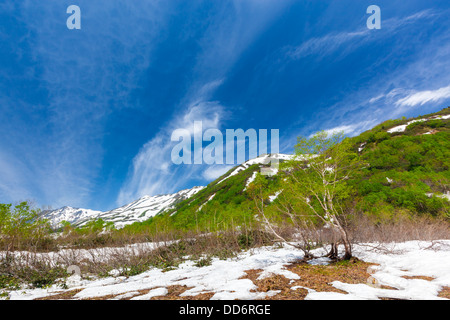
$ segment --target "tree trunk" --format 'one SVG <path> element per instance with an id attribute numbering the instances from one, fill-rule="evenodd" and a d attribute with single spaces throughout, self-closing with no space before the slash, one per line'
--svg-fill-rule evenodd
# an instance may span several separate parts
<path id="1" fill-rule="evenodd" d="M 350 242 L 346 239 L 347 238 L 343 239 L 345 251 L 345 256 L 344 254 L 343 260 L 350 260 L 352 257 L 352 250 Z"/>
<path id="2" fill-rule="evenodd" d="M 327 253 L 327 257 L 333 260 L 337 260 L 338 258 L 338 244 L 335 242 L 334 241 L 331 245 L 331 248 L 328 254 Z"/>
<path id="3" fill-rule="evenodd" d="M 345 253 L 343 259 L 344 260 L 350 260 L 352 257 L 352 248 L 351 243 L 348 237 L 348 235 L 346 231 L 342 226 L 338 220 L 335 216 L 336 226 L 339 232 L 345 249 Z"/>

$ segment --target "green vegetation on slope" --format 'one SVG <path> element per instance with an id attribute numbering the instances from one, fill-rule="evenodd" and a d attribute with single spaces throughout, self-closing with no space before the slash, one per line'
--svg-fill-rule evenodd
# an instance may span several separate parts
<path id="1" fill-rule="evenodd" d="M 448 216 L 449 210 L 448 202 L 442 195 L 450 190 L 450 119 L 444 120 L 433 120 L 413 123 L 407 126 L 405 132 L 389 133 L 386 130 L 400 124 L 405 124 L 405 119 L 400 122 L 388 121 L 352 139 L 356 149 L 366 142 L 361 153 L 362 158 L 371 165 L 362 170 L 360 179 L 353 181 L 358 191 L 357 209 L 363 212 L 380 216 L 392 216 L 400 213 L 429 215 L 436 216 Z M 450 108 L 442 110 L 440 114 L 450 114 Z"/>
<path id="2" fill-rule="evenodd" d="M 227 177 L 230 172 L 229 172 L 212 183 L 191 198 L 183 201 L 176 206 L 176 208 L 163 214 L 158 215 L 142 223 L 135 223 L 124 228 L 122 232 L 138 233 L 147 230 L 161 231 L 180 230 L 212 231 L 223 230 L 245 224 L 251 224 L 254 218 L 255 211 L 253 202 L 245 190 L 246 182 L 255 172 L 260 170 L 259 165 L 253 165 L 235 175 Z M 278 177 L 271 178 L 273 188 L 279 181 Z M 225 181 L 219 182 L 226 177 Z"/>
<path id="3" fill-rule="evenodd" d="M 349 139 L 354 149 L 368 165 L 359 171 L 355 178 L 348 182 L 352 187 L 352 206 L 354 212 L 371 216 L 380 219 L 389 219 L 401 215 L 413 217 L 419 215 L 438 217 L 449 217 L 449 203 L 442 195 L 450 190 L 450 119 L 436 119 L 413 123 L 407 126 L 405 132 L 388 133 L 387 130 L 396 126 L 405 124 L 413 119 L 389 120 L 358 136 Z M 255 217 L 257 210 L 249 190 L 244 190 L 247 181 L 260 166 L 255 164 L 233 176 L 228 176 L 232 170 L 213 182 L 193 197 L 178 204 L 174 210 L 156 216 L 148 221 L 127 226 L 122 232 L 136 233 L 144 231 L 182 230 L 215 231 L 234 227 L 239 225 L 256 223 Z M 271 177 L 263 176 L 267 181 L 264 190 L 267 214 L 277 219 L 277 200 L 270 202 L 267 198 L 283 188 L 283 173 Z M 417 118 L 429 118 L 433 116 L 450 114 L 450 107 L 439 112 Z"/>
<path id="4" fill-rule="evenodd" d="M 348 139 L 352 145 L 354 150 L 367 165 L 356 174 L 348 183 L 351 188 L 350 205 L 354 214 L 363 214 L 382 221 L 402 215 L 410 217 L 424 216 L 449 218 L 449 201 L 442 195 L 450 191 L 450 119 L 434 119 L 409 124 L 404 132 L 386 132 L 393 127 L 406 124 L 412 120 L 404 118 L 384 122 L 356 137 Z M 250 228 L 258 224 L 258 209 L 251 191 L 253 185 L 246 187 L 247 182 L 262 166 L 255 164 L 234 175 L 232 169 L 192 197 L 177 204 L 174 209 L 160 214 L 146 221 L 129 225 L 122 229 L 112 231 L 119 235 L 158 234 L 166 232 L 203 231 L 222 231 L 244 225 Z M 264 186 L 264 204 L 267 215 L 276 222 L 284 220 L 279 214 L 280 199 L 285 199 L 287 194 L 283 193 L 274 201 L 269 200 L 269 196 L 279 193 L 286 185 L 284 173 L 280 171 L 276 176 L 261 176 L 266 182 Z M 65 229 L 79 234 L 84 242 L 92 234 L 96 234 L 100 237 L 110 237 L 106 235 L 98 235 L 100 230 L 105 226 L 103 221 L 94 221 L 83 228 L 75 230 L 66 225 Z M 436 113 L 415 119 L 428 119 L 434 116 L 450 114 L 450 107 Z M 294 199 L 290 199 L 293 209 L 301 210 Z"/>

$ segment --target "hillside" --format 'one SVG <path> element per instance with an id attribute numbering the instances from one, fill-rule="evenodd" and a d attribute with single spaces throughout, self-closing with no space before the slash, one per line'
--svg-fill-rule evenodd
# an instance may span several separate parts
<path id="1" fill-rule="evenodd" d="M 405 118 L 387 121 L 357 136 L 350 139 L 354 149 L 368 165 L 358 173 L 358 178 L 351 181 L 355 187 L 354 204 L 355 212 L 370 215 L 380 219 L 388 219 L 398 215 L 412 215 L 449 216 L 450 168 L 450 107 L 436 113 L 409 119 Z M 228 227 L 255 222 L 256 209 L 248 187 L 261 168 L 268 167 L 269 157 L 278 157 L 281 163 L 293 156 L 287 155 L 264 155 L 234 168 L 191 197 L 177 204 L 174 208 L 141 223 L 130 225 L 127 229 L 133 232 L 147 228 L 157 228 L 221 230 Z M 276 214 L 277 197 L 282 193 L 282 173 L 275 170 L 272 175 L 265 176 L 267 183 L 265 190 L 265 203 L 267 212 Z"/>
<path id="2" fill-rule="evenodd" d="M 59 228 L 62 222 L 66 222 L 76 227 L 81 227 L 90 221 L 101 219 L 107 223 L 113 223 L 116 228 L 120 228 L 131 223 L 145 221 L 159 213 L 172 208 L 175 204 L 188 198 L 200 191 L 204 187 L 192 187 L 194 188 L 179 191 L 173 194 L 150 196 L 144 196 L 137 200 L 123 206 L 119 208 L 103 212 L 86 209 L 74 208 L 68 206 L 55 210 L 46 211 L 42 214 L 42 218 L 51 221 L 53 228 Z"/>
<path id="3" fill-rule="evenodd" d="M 357 136 L 350 138 L 353 148 L 368 165 L 358 173 L 358 178 L 350 182 L 354 185 L 354 211 L 381 219 L 388 219 L 398 215 L 412 215 L 449 216 L 450 178 L 450 107 L 436 113 L 409 119 L 388 120 Z M 292 159 L 293 155 L 281 154 L 269 154 L 260 156 L 233 168 L 205 187 L 195 187 L 170 195 L 146 196 L 120 208 L 105 212 L 101 212 L 67 207 L 46 213 L 44 217 L 59 225 L 64 220 L 75 226 L 83 226 L 89 221 L 100 218 L 133 233 L 148 229 L 159 230 L 221 230 L 244 224 L 251 225 L 257 222 L 255 216 L 257 212 L 249 188 L 258 173 L 264 170 L 270 174 L 263 176 L 267 183 L 264 190 L 267 215 L 277 215 L 277 197 L 283 194 L 283 173 L 269 166 L 271 158 L 276 158 L 281 162 Z"/>
<path id="4" fill-rule="evenodd" d="M 350 257 L 338 252 L 344 238 L 336 238 L 331 220 L 318 220 L 297 204 L 295 195 L 303 188 L 293 188 L 287 179 L 294 174 L 308 179 L 312 167 L 325 162 L 325 171 L 336 176 L 336 167 L 327 167 L 335 157 L 327 153 L 313 157 L 295 158 L 291 155 L 275 154 L 263 155 L 233 168 L 207 186 L 184 190 L 172 195 L 144 197 L 115 210 L 104 212 L 66 207 L 44 214 L 55 223 L 70 221 L 75 228 L 65 227 L 56 238 L 26 203 L 13 207 L 4 204 L 0 209 L 11 217 L 0 245 L 4 248 L 0 253 L 0 298 L 13 299 L 261 299 L 440 299 L 449 297 L 448 264 L 449 258 L 450 107 L 437 113 L 410 119 L 389 120 L 355 137 L 345 139 L 325 151 L 344 145 L 345 154 L 361 164 L 353 175 L 344 175 L 345 189 L 339 189 L 346 213 L 338 218 L 343 220 L 353 247 Z M 290 221 L 283 216 L 283 207 L 287 204 L 300 219 Z M 269 166 L 273 157 L 281 161 L 277 169 Z M 114 224 L 117 229 L 104 230 L 104 221 Z M 11 229 L 23 220 L 35 222 Z M 307 193 L 306 202 L 314 204 Z M 80 272 L 68 277 L 73 270 Z M 303 220 L 308 223 L 292 225 Z"/>

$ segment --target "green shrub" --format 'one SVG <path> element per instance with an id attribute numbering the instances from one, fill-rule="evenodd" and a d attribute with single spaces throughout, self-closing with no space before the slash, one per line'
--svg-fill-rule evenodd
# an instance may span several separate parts
<path id="1" fill-rule="evenodd" d="M 237 239 L 238 240 L 238 244 L 241 249 L 247 249 L 249 248 L 253 245 L 254 241 L 254 240 L 251 234 L 240 234 Z"/>
<path id="2" fill-rule="evenodd" d="M 51 245 L 51 241 L 50 237 L 51 229 L 48 221 L 41 219 L 39 215 L 40 211 L 32 208 L 27 202 L 22 202 L 13 207 L 11 204 L 0 204 L 0 243 L 7 251 L 19 249 L 29 249 L 33 246 L 33 249 L 40 249 Z"/>
<path id="3" fill-rule="evenodd" d="M 211 265 L 212 261 L 212 258 L 210 257 L 204 257 L 200 259 L 195 262 L 194 266 L 199 267 L 203 267 Z"/>

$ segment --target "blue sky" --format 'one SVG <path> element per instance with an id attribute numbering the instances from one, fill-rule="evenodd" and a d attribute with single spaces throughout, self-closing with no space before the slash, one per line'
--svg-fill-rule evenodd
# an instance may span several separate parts
<path id="1" fill-rule="evenodd" d="M 430 113 L 450 105 L 450 5 L 448 1 L 282 0 L 187 1 L 169 0 L 69 0 L 24 1 L 2 0 L 0 8 L 0 204 L 29 199 L 39 205 L 84 207 L 99 210 L 112 209 L 142 196 L 173 192 L 196 185 L 205 185 L 230 167 L 226 165 L 175 165 L 171 163 L 171 133 L 178 128 L 190 128 L 194 121 L 202 120 L 206 127 L 224 129 L 280 129 L 280 151 L 291 154 L 297 135 L 309 135 L 318 130 L 342 129 L 349 135 L 355 135 L 387 119 Z M 81 8 L 82 30 L 67 30 L 67 7 L 73 3 Z M 381 8 L 381 30 L 368 30 L 366 8 L 373 3 Z"/>

